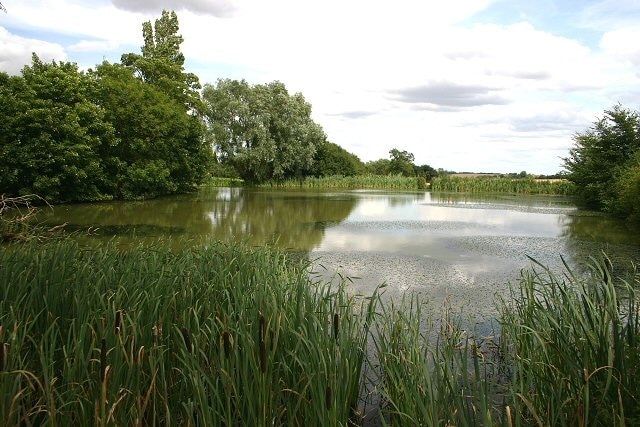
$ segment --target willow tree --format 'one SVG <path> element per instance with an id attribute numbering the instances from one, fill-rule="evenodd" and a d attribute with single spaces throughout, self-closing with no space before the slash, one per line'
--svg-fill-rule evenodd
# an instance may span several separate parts
<path id="1" fill-rule="evenodd" d="M 276 82 L 252 86 L 245 81 L 229 80 L 219 80 L 216 85 L 204 85 L 203 98 L 210 139 L 221 162 L 233 165 L 243 179 L 251 183 L 300 177 L 307 171 L 311 169 L 316 151 L 326 139 L 323 129 L 311 119 L 311 106 L 299 92 L 291 96 L 282 82 Z"/>

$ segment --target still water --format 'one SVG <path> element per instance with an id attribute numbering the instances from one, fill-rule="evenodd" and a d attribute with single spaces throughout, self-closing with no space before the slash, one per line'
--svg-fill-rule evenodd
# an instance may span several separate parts
<path id="1" fill-rule="evenodd" d="M 228 241 L 243 241 L 253 245 L 271 245 L 306 253 L 314 261 L 313 275 L 328 279 L 338 273 L 351 279 L 349 286 L 353 293 L 369 295 L 379 284 L 386 283 L 386 294 L 394 295 L 410 290 L 438 303 L 446 298 L 453 307 L 463 307 L 472 314 L 483 315 L 495 295 L 507 291 L 506 283 L 518 281 L 521 270 L 532 265 L 530 257 L 561 272 L 563 257 L 569 265 L 579 268 L 589 256 L 598 256 L 603 250 L 619 265 L 629 266 L 634 261 L 640 261 L 640 229 L 599 215 L 578 210 L 569 199 L 548 196 L 466 195 L 446 193 L 368 191 L 278 191 L 237 188 L 206 188 L 197 193 L 137 202 L 114 202 L 58 206 L 43 215 L 42 220 L 51 225 L 66 223 L 69 230 L 92 230 L 92 242 L 115 237 L 123 244 L 168 238 L 186 244 L 198 244 L 213 239 Z"/>

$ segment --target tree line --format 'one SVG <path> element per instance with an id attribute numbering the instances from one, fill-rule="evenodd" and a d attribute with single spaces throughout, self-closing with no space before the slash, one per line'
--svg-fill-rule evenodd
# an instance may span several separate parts
<path id="1" fill-rule="evenodd" d="M 321 127 L 311 119 L 311 106 L 300 93 L 291 95 L 282 82 L 252 85 L 244 81 L 222 79 L 202 87 L 196 74 L 185 72 L 177 14 L 164 10 L 160 19 L 142 24 L 143 45 L 140 53 L 124 53 L 119 63 L 104 62 L 87 71 L 81 71 L 75 63 L 54 61 L 46 63 L 33 53 L 32 64 L 24 67 L 19 77 L 0 72 L 0 192 L 9 196 L 36 194 L 52 202 L 147 198 L 192 190 L 208 175 L 240 177 L 250 184 L 309 176 L 352 175 L 364 173 L 416 175 L 433 173 L 432 167 L 415 167 L 412 154 L 395 149 L 390 151 L 390 158 L 364 164 L 358 157 L 329 141 Z"/>

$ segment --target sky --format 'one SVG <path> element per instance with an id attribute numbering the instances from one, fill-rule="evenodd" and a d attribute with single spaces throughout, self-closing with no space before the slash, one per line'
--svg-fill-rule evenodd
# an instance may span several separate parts
<path id="1" fill-rule="evenodd" d="M 123 53 L 140 52 L 143 22 L 158 19 L 163 9 L 177 11 L 186 71 L 197 74 L 202 84 L 215 84 L 218 79 L 244 79 L 253 84 L 283 81 L 290 93 L 301 92 L 313 108 L 312 118 L 323 127 L 328 139 L 367 161 L 388 158 L 391 148 L 413 152 L 416 164 L 462 172 L 521 172 L 551 174 L 559 172 L 577 133 L 586 131 L 607 110 L 618 104 L 636 111 L 640 105 L 640 0 L 629 0 L 147 0 L 0 0 L 7 12 L 0 11 L 0 70 L 15 75 L 30 62 L 33 51 L 43 60 L 72 61 L 85 70 L 105 60 L 117 63 Z"/>

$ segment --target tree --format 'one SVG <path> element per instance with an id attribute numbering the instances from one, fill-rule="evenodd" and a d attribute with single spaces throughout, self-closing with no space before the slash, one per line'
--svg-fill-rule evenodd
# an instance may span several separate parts
<path id="1" fill-rule="evenodd" d="M 184 37 L 178 34 L 179 28 L 178 18 L 175 12 L 163 10 L 161 18 L 157 19 L 153 27 L 149 21 L 143 23 L 143 34 L 144 44 L 141 48 L 143 54 L 128 53 L 122 55 L 121 60 L 122 64 L 132 69 L 138 77 L 145 82 L 156 86 L 174 99 L 184 104 L 187 109 L 199 111 L 201 107 L 199 91 L 201 87 L 198 77 L 194 74 L 184 72 L 184 56 L 179 49 Z"/>
<path id="2" fill-rule="evenodd" d="M 637 150 L 627 166 L 621 171 L 614 184 L 615 198 L 609 205 L 612 212 L 620 216 L 624 216 L 633 221 L 640 222 L 640 150 Z"/>
<path id="3" fill-rule="evenodd" d="M 375 175 L 388 175 L 390 172 L 390 159 L 379 159 L 374 161 L 370 161 L 365 164 L 365 171 L 370 174 Z"/>
<path id="4" fill-rule="evenodd" d="M 264 181 L 300 177 L 311 168 L 316 150 L 326 139 L 321 127 L 311 119 L 311 105 L 307 103 L 302 94 L 289 95 L 285 85 L 277 81 L 268 84 L 251 86 L 245 81 L 227 80 L 219 80 L 215 86 L 205 85 L 203 92 L 203 98 L 209 131 L 209 139 L 220 161 L 232 164 L 244 180 L 250 183 L 259 183 Z"/>
<path id="5" fill-rule="evenodd" d="M 415 174 L 421 177 L 424 177 L 426 181 L 430 181 L 435 177 L 439 175 L 438 171 L 429 165 L 425 164 L 426 165 L 416 166 L 415 168 Z"/>
<path id="6" fill-rule="evenodd" d="M 399 174 L 405 176 L 415 176 L 415 167 L 414 163 L 413 163 L 415 159 L 413 154 L 406 151 L 401 151 L 395 148 L 389 151 L 390 157 L 389 169 L 389 173 L 394 174 Z"/>
<path id="7" fill-rule="evenodd" d="M 314 158 L 314 162 L 311 174 L 318 177 L 335 175 L 350 176 L 356 175 L 362 171 L 364 167 L 363 163 L 358 157 L 336 144 L 327 141 L 319 146 Z"/>
<path id="8" fill-rule="evenodd" d="M 101 150 L 115 141 L 114 130 L 105 118 L 104 110 L 95 103 L 97 89 L 94 81 L 85 74 L 78 71 L 77 64 L 61 62 L 43 63 L 34 53 L 32 65 L 24 67 L 21 77 L 9 77 L 5 74 L 0 75 L 0 191 L 13 195 L 36 194 L 50 201 L 83 201 L 109 198 L 107 178 L 100 156 Z"/>
<path id="9" fill-rule="evenodd" d="M 577 133 L 574 137 L 574 146 L 570 149 L 568 158 L 564 158 L 564 166 L 568 172 L 568 179 L 576 185 L 576 189 L 579 200 L 589 207 L 611 211 L 617 197 L 615 183 L 629 166 L 629 162 L 640 147 L 640 120 L 637 112 L 625 109 L 617 105 L 611 110 L 605 111 L 604 117 L 596 121 L 591 128 L 583 133 Z"/>
<path id="10" fill-rule="evenodd" d="M 105 62 L 96 68 L 95 75 L 100 84 L 99 103 L 104 109 L 105 115 L 116 131 L 118 142 L 110 146 L 102 155 L 112 183 L 111 192 L 120 198 L 145 198 L 191 190 L 202 179 L 211 159 L 211 150 L 204 138 L 204 125 L 200 118 L 186 112 L 182 104 L 154 85 L 148 84 L 135 77 L 131 69 L 118 64 L 110 64 Z"/>

